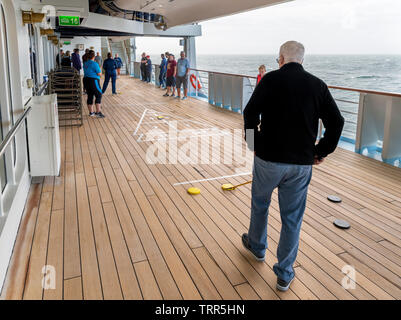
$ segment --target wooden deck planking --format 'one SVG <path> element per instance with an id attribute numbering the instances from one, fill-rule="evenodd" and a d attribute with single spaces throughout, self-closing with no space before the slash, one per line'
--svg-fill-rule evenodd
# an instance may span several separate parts
<path id="1" fill-rule="evenodd" d="M 32 185 L 30 200 L 25 211 L 2 298 L 13 299 L 291 299 L 399 299 L 401 295 L 401 207 L 401 170 L 341 149 L 314 170 L 296 265 L 296 280 L 288 293 L 275 291 L 275 276 L 272 270 L 281 227 L 277 194 L 273 195 L 268 232 L 269 249 L 266 263 L 256 263 L 242 247 L 240 236 L 249 226 L 250 185 L 229 193 L 223 192 L 220 187 L 227 179 L 220 179 L 194 184 L 202 189 L 202 194 L 194 198 L 185 193 L 189 185 L 173 186 L 178 182 L 217 177 L 234 174 L 235 165 L 175 164 L 149 165 L 146 161 L 146 152 L 151 143 L 132 135 L 147 108 L 140 132 L 157 127 L 167 129 L 166 121 L 157 121 L 154 114 L 162 114 L 170 120 L 178 120 L 179 129 L 213 126 L 220 128 L 242 128 L 242 117 L 193 99 L 183 102 L 163 98 L 159 90 L 127 78 L 119 80 L 125 87 L 124 94 L 115 97 L 104 95 L 104 112 L 108 118 L 100 120 L 86 117 L 81 128 L 62 128 L 60 132 L 62 151 L 62 168 L 60 177 L 46 177 L 40 185 Z M 347 264 L 355 265 L 357 272 L 357 286 L 355 290 L 345 290 L 340 284 L 345 275 L 340 270 Z M 56 290 L 43 290 L 41 268 L 46 264 L 56 267 Z M 351 222 L 352 230 L 340 231 L 332 225 L 334 218 L 344 218 Z M 327 194 L 338 194 L 344 199 L 340 206 L 326 201 Z M 243 183 L 252 176 L 239 176 L 228 179 L 231 183 Z M 224 156 L 228 154 L 211 146 L 201 148 Z"/>

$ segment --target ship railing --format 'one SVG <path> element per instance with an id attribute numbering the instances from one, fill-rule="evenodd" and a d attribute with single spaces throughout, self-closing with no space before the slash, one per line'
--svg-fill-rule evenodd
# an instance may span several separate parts
<path id="1" fill-rule="evenodd" d="M 387 163 L 401 167 L 401 93 L 379 91 L 337 86 L 330 85 L 329 88 L 345 120 L 345 125 L 341 139 L 343 144 L 357 152 L 383 161 Z M 254 91 L 258 77 L 248 75 L 228 73 L 191 68 L 189 76 L 193 79 L 189 83 L 189 95 L 196 98 L 206 100 L 211 104 L 237 113 L 242 113 Z M 153 77 L 155 85 L 159 86 L 159 65 L 154 65 Z M 318 139 L 322 137 L 325 130 L 324 125 L 320 121 Z M 135 63 L 136 72 L 135 77 L 140 78 L 140 63 Z"/>

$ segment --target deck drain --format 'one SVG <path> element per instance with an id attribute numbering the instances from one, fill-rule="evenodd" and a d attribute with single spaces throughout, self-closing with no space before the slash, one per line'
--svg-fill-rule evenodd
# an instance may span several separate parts
<path id="1" fill-rule="evenodd" d="M 327 197 L 328 200 L 334 203 L 341 203 L 342 201 L 343 200 L 339 197 L 334 195 L 331 195 Z"/>
<path id="2" fill-rule="evenodd" d="M 343 220 L 338 219 L 333 222 L 333 223 L 337 228 L 347 230 L 345 229 L 350 229 L 351 226 L 350 225 L 348 222 Z"/>

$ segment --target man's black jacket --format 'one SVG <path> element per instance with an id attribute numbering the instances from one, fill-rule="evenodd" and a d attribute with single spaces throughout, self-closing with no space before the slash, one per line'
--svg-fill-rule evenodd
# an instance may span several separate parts
<path id="1" fill-rule="evenodd" d="M 336 148 L 341 135 L 344 124 L 344 120 L 326 84 L 321 80 L 304 70 L 301 64 L 295 63 L 288 63 L 278 70 L 266 74 L 256 88 L 249 102 L 244 111 L 244 117 L 247 143 L 252 148 L 250 129 L 254 129 L 256 155 L 266 161 L 304 165 L 309 165 L 313 164 L 315 156 L 322 158 L 333 152 Z M 324 137 L 315 146 L 318 132 L 319 119 L 322 119 L 325 129 Z M 260 131 L 257 130 L 260 124 Z"/>

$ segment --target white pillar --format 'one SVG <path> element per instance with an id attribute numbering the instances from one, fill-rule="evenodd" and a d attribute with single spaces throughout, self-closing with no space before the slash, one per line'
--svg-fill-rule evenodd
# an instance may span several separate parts
<path id="1" fill-rule="evenodd" d="M 191 68 L 195 68 L 197 67 L 196 58 L 196 48 L 195 37 L 185 37 L 184 40 L 184 50 L 188 59 L 190 63 Z"/>
<path id="2" fill-rule="evenodd" d="M 137 38 L 133 37 L 131 38 L 130 39 L 130 47 L 131 57 L 130 57 L 132 62 L 136 61 L 136 39 Z"/>
<path id="3" fill-rule="evenodd" d="M 134 64 L 136 60 L 136 39 L 135 37 L 131 37 L 129 41 L 129 50 L 130 54 L 129 61 L 130 61 L 129 72 L 131 76 L 134 76 L 135 72 L 135 66 Z"/>

